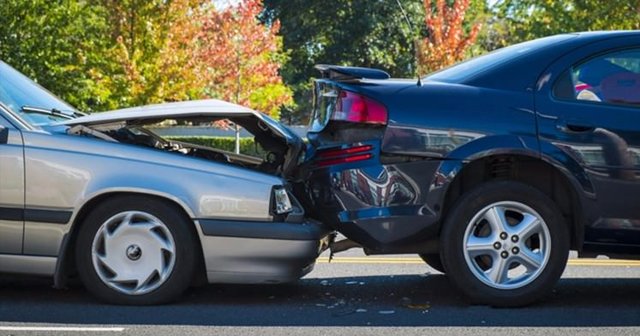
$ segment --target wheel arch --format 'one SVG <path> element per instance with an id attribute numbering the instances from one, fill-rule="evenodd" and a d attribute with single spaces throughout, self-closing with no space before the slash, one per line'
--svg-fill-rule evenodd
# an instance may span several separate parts
<path id="1" fill-rule="evenodd" d="M 110 189 L 95 194 L 87 198 L 74 215 L 71 221 L 71 227 L 64 237 L 59 252 L 54 275 L 54 287 L 59 288 L 65 287 L 69 275 L 76 272 L 75 259 L 73 255 L 78 232 L 83 222 L 94 207 L 106 201 L 120 197 L 129 196 L 138 196 L 151 198 L 163 202 L 177 210 L 183 216 L 193 224 L 191 227 L 192 232 L 197 238 L 198 249 L 199 253 L 198 270 L 203 278 L 206 279 L 206 273 L 204 269 L 204 262 L 201 243 L 196 225 L 193 221 L 193 211 L 183 202 L 174 196 L 155 191 L 136 189 Z"/>
<path id="2" fill-rule="evenodd" d="M 471 155 L 463 160 L 445 160 L 436 176 L 447 177 L 446 183 L 441 183 L 444 190 L 441 197 L 441 218 L 444 218 L 460 196 L 465 192 L 484 182 L 492 180 L 515 180 L 536 187 L 557 203 L 571 231 L 571 248 L 580 250 L 584 240 L 584 221 L 585 195 L 593 194 L 593 188 L 586 174 L 577 162 L 566 155 L 559 160 L 556 152 L 552 155 L 540 154 L 536 151 L 521 148 L 513 149 L 506 148 L 488 150 Z"/>

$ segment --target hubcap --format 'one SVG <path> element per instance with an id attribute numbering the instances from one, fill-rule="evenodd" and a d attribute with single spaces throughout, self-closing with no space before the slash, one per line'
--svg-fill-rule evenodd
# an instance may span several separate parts
<path id="1" fill-rule="evenodd" d="M 485 284 L 498 289 L 513 289 L 520 288 L 534 281 L 546 267 L 549 257 L 551 245 L 549 229 L 541 216 L 534 210 L 528 206 L 518 202 L 506 201 L 492 204 L 479 211 L 467 225 L 464 238 L 464 254 L 467 265 L 474 275 Z"/>
<path id="2" fill-rule="evenodd" d="M 175 265 L 175 258 L 176 252 L 174 240 L 169 230 L 165 224 L 153 215 L 138 211 L 127 211 L 115 215 L 102 224 L 95 235 L 92 246 L 92 258 L 94 268 L 101 281 L 109 287 L 127 295 L 140 295 L 151 292 L 159 287 L 168 279 Z"/>
<path id="3" fill-rule="evenodd" d="M 132 245 L 127 248 L 126 252 L 129 259 L 134 261 L 139 259 L 141 257 L 142 253 L 142 251 L 140 247 L 136 245 Z"/>

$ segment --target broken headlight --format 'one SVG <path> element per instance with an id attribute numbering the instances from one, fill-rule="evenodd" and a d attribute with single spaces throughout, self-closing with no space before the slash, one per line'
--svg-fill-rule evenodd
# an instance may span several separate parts
<path id="1" fill-rule="evenodd" d="M 273 192 L 273 205 L 275 214 L 279 215 L 288 213 L 293 210 L 292 204 L 287 191 L 285 188 L 280 186 L 281 187 L 274 187 Z"/>

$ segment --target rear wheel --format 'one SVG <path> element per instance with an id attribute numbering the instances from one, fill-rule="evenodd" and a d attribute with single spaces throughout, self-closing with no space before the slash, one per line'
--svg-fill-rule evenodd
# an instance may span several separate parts
<path id="1" fill-rule="evenodd" d="M 553 201 L 540 191 L 532 187 L 518 182 L 501 181 L 485 183 L 462 196 L 451 210 L 443 228 L 441 253 L 446 270 L 454 285 L 475 302 L 497 306 L 519 306 L 528 304 L 540 298 L 551 290 L 561 275 L 566 265 L 569 248 L 569 236 L 567 226 L 559 210 Z"/>
<path id="2" fill-rule="evenodd" d="M 86 288 L 99 298 L 107 302 L 119 304 L 156 304 L 163 303 L 176 299 L 189 285 L 195 272 L 196 250 L 195 238 L 188 225 L 194 225 L 172 206 L 154 198 L 135 196 L 127 196 L 110 200 L 100 205 L 86 218 L 79 232 L 76 248 L 76 260 L 80 277 Z"/>
<path id="3" fill-rule="evenodd" d="M 440 254 L 436 253 L 431 253 L 433 254 L 421 254 L 419 255 L 422 260 L 428 265 L 432 268 L 439 272 L 444 273 L 446 273 L 445 270 L 444 266 L 441 260 Z"/>

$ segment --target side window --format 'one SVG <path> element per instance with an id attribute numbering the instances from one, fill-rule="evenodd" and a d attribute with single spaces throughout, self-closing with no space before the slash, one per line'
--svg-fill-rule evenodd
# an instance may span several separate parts
<path id="1" fill-rule="evenodd" d="M 553 93 L 557 98 L 593 102 L 602 104 L 631 106 L 640 107 L 640 49 L 631 49 L 602 55 L 588 60 L 573 67 L 560 77 L 554 86 Z"/>

